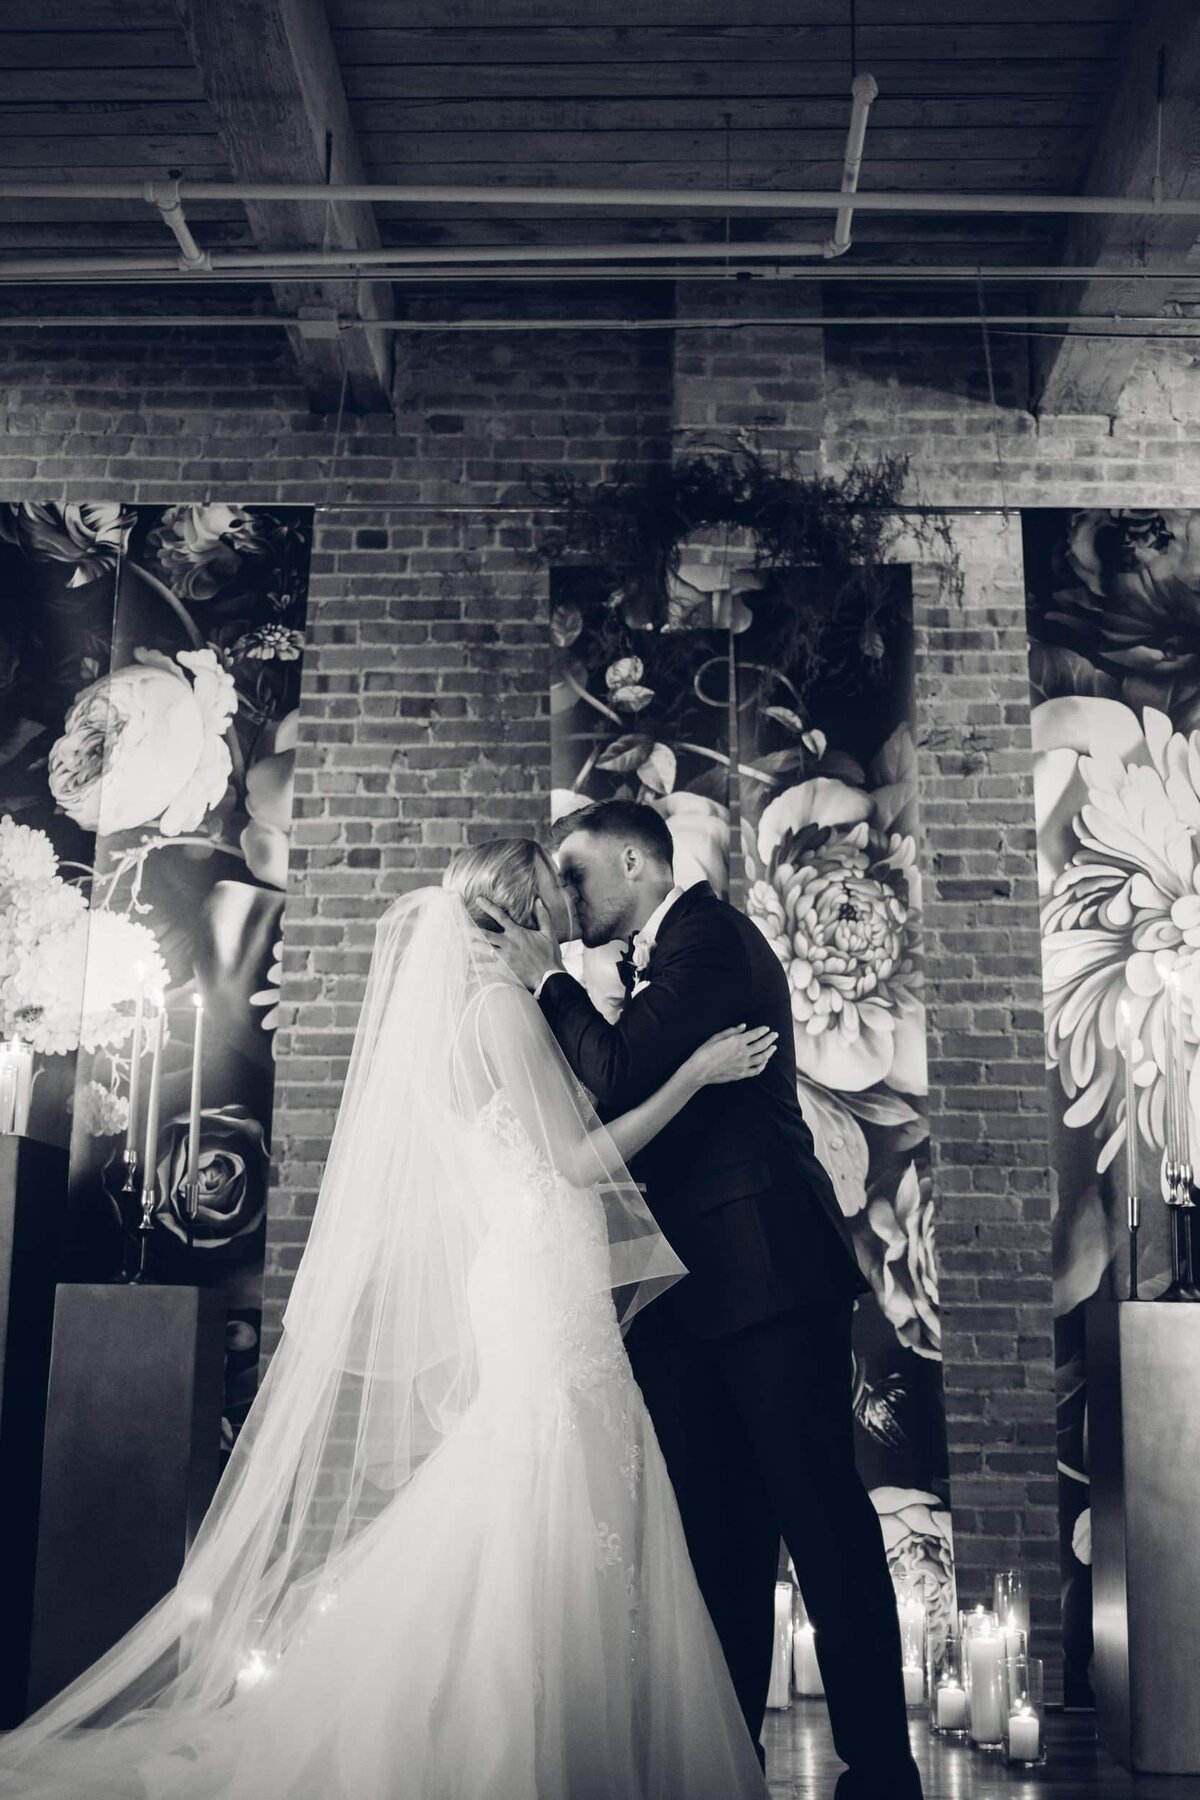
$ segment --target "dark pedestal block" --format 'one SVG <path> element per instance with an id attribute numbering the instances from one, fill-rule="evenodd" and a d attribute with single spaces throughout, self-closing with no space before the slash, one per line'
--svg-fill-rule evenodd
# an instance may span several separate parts
<path id="1" fill-rule="evenodd" d="M 1200 1706 L 1196 1699 L 1200 1649 L 1200 1304 L 1094 1302 L 1087 1309 L 1087 1345 L 1095 1651 L 1093 1675 L 1100 1740 L 1123 1765 L 1139 1773 L 1200 1774 Z"/>
<path id="2" fill-rule="evenodd" d="M 225 1316 L 215 1296 L 195 1287 L 60 1285 L 56 1303 L 47 1408 L 29 1685 L 29 1710 L 39 1707 L 108 1649 L 171 1588 L 215 1488 L 219 1470 Z"/>
<path id="3" fill-rule="evenodd" d="M 5 1135 L 0 1136 L 0 1592 L 0 1729 L 12 1725 L 24 1717 L 45 1407 L 58 1259 L 66 1206 L 68 1159 L 66 1150 L 25 1137 Z"/>

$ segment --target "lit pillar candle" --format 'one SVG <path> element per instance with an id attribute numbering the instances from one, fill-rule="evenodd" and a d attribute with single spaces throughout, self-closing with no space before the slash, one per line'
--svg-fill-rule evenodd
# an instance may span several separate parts
<path id="1" fill-rule="evenodd" d="M 967 1720 L 967 1695 L 961 1684 L 947 1682 L 936 1689 L 936 1723 L 939 1729 L 947 1731 L 960 1731 L 965 1729 Z"/>
<path id="2" fill-rule="evenodd" d="M 1003 1727 L 1003 1707 L 1002 1702 L 1004 1653 L 1004 1636 L 1000 1631 L 989 1630 L 975 1633 L 968 1639 L 967 1648 L 969 1683 L 969 1729 L 971 1738 L 977 1743 L 992 1744 L 1001 1742 Z"/>
<path id="3" fill-rule="evenodd" d="M 1010 1715 L 1008 1722 L 1008 1755 L 1010 1760 L 1016 1762 L 1035 1762 L 1041 1758 L 1041 1736 L 1040 1721 L 1036 1713 L 1028 1707 L 1022 1707 Z"/>
<path id="4" fill-rule="evenodd" d="M 808 1697 L 819 1697 L 824 1695 L 823 1681 L 815 1651 L 815 1637 L 813 1625 L 806 1621 L 796 1627 L 793 1640 L 793 1659 L 795 1690 L 798 1695 Z"/>
<path id="5" fill-rule="evenodd" d="M 924 1682 L 924 1671 L 919 1665 L 905 1664 L 902 1669 L 906 1706 L 917 1707 L 923 1704 L 925 1695 Z"/>
<path id="6" fill-rule="evenodd" d="M 792 1623 L 793 1590 L 790 1582 L 777 1582 L 775 1588 L 775 1626 L 773 1655 L 767 1706 L 773 1709 L 784 1709 L 789 1706 L 791 1697 Z"/>
<path id="7" fill-rule="evenodd" d="M 187 1214 L 190 1220 L 196 1216 L 198 1192 L 202 1095 L 203 1017 L 203 998 L 198 992 L 194 997 L 195 1019 L 191 1077 L 187 1172 Z"/>
<path id="8" fill-rule="evenodd" d="M 151 1029 L 152 1057 L 148 1096 L 143 1174 L 143 1186 L 148 1189 L 154 1185 L 157 1153 L 161 1081 L 161 1069 L 166 1017 L 163 996 L 159 994 L 155 1022 Z"/>
<path id="9" fill-rule="evenodd" d="M 137 983 L 133 1030 L 131 1043 L 127 1125 L 126 1130 L 126 1162 L 130 1167 L 136 1162 L 137 1129 L 140 1095 L 145 995 L 145 964 L 140 962 L 136 965 Z"/>

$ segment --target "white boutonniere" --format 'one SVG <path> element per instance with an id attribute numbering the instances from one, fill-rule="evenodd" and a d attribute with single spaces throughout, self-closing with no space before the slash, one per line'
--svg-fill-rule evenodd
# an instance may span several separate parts
<path id="1" fill-rule="evenodd" d="M 631 952 L 631 961 L 635 977 L 634 983 L 630 991 L 630 1000 L 649 985 L 648 968 L 653 951 L 653 944 L 635 936 Z"/>

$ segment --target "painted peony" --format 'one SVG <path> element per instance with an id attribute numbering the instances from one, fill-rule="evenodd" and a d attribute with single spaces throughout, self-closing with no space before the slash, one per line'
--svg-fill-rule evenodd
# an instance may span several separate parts
<path id="1" fill-rule="evenodd" d="M 815 776 L 783 792 L 763 809 L 755 839 L 747 845 L 748 911 L 784 965 L 791 987 L 798 1069 L 815 1082 L 833 1090 L 861 1091 L 883 1081 L 908 1093 L 924 1093 L 927 1085 L 924 1022 L 918 966 L 919 885 L 912 834 L 889 827 L 898 814 L 893 783 L 873 794 L 835 778 Z"/>
<path id="2" fill-rule="evenodd" d="M 871 1490 L 870 1496 L 880 1519 L 889 1566 L 894 1580 L 920 1582 L 932 1631 L 955 1630 L 957 1617 L 950 1513 L 934 1493 L 886 1486 Z"/>
<path id="3" fill-rule="evenodd" d="M 1166 984 L 1174 976 L 1182 986 L 1186 1042 L 1193 1048 L 1200 1038 L 1200 732 L 1176 733 L 1166 715 L 1147 708 L 1140 724 L 1127 707 L 1111 700 L 1076 697 L 1047 702 L 1033 713 L 1043 903 L 1042 924 L 1047 1056 L 1070 1103 L 1064 1119 L 1068 1127 L 1094 1126 L 1105 1139 L 1097 1167 L 1106 1168 L 1124 1139 L 1124 1122 L 1116 1125 L 1119 1061 L 1116 1039 L 1116 1005 L 1127 992 L 1140 1053 L 1137 1075 L 1139 1132 L 1157 1149 L 1164 1145 Z M 1200 1065 L 1193 1057 L 1190 1079 L 1193 1116 L 1200 1100 Z"/>
<path id="4" fill-rule="evenodd" d="M 731 830 L 729 810 L 721 803 L 687 791 L 681 791 L 652 800 L 653 807 L 666 819 L 674 847 L 674 874 L 677 885 L 686 888 L 702 880 L 709 882 L 718 896 L 728 897 Z"/>
<path id="5" fill-rule="evenodd" d="M 260 525 L 244 507 L 222 504 L 172 506 L 164 512 L 161 522 L 148 534 L 148 545 L 173 592 L 191 603 L 210 601 L 226 581 L 236 574 L 242 555 L 261 552 Z"/>
<path id="6" fill-rule="evenodd" d="M 65 719 L 64 732 L 50 753 L 49 783 L 57 803 L 81 826 L 106 834 L 128 830 L 155 821 L 162 834 L 172 836 L 193 830 L 225 792 L 232 761 L 223 735 L 238 703 L 234 682 L 211 649 L 179 652 L 174 661 L 156 650 L 137 649 L 134 663 L 99 679 L 81 692 Z"/>
<path id="7" fill-rule="evenodd" d="M 934 1241 L 934 1210 L 931 1179 L 927 1171 L 920 1175 L 915 1164 L 909 1163 L 900 1179 L 894 1197 L 874 1192 L 856 1222 L 856 1241 L 863 1272 L 870 1281 L 881 1311 L 892 1325 L 900 1342 L 921 1357 L 937 1360 L 941 1357 L 937 1270 Z"/>

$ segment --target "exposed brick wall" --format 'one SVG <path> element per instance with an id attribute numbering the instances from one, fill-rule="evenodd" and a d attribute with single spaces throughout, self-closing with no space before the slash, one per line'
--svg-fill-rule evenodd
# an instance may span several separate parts
<path id="1" fill-rule="evenodd" d="M 948 1417 L 962 1599 L 982 1598 L 984 1571 L 1011 1558 L 1033 1569 L 1044 1648 L 1052 1656 L 1057 1585 L 1049 1248 L 1049 1190 L 1019 525 L 994 509 L 1022 504 L 1199 504 L 1200 376 L 1185 345 L 1147 349 L 1114 419 L 1033 419 L 1023 408 L 1026 351 L 1018 339 L 993 343 L 997 408 L 990 403 L 978 333 L 829 329 L 823 349 L 814 332 L 757 324 L 737 331 L 617 333 L 412 336 L 401 344 L 397 417 L 336 421 L 309 416 L 285 346 L 266 331 L 1 335 L 0 498 L 280 501 L 318 504 L 294 853 L 287 913 L 267 1282 L 268 1344 L 302 1246 L 353 1028 L 375 914 L 384 898 L 438 874 L 449 846 L 469 838 L 541 827 L 549 769 L 543 652 L 544 586 L 524 559 L 532 528 L 521 480 L 528 465 L 559 461 L 593 473 L 745 426 L 767 447 L 833 466 L 886 449 L 909 454 L 911 503 L 979 506 L 990 516 L 955 518 L 964 589 L 957 600 L 932 567 L 915 575 L 934 1133 Z M 732 306 L 813 311 L 811 292 L 738 291 L 703 284 L 678 296 L 681 320 Z"/>

